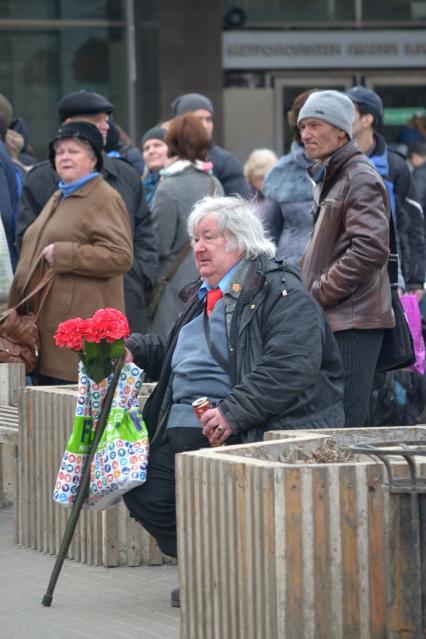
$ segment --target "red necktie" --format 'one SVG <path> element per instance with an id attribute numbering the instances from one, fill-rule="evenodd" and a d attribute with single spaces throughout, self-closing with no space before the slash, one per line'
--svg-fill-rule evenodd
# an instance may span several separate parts
<path id="1" fill-rule="evenodd" d="M 221 289 L 220 288 L 216 288 L 207 291 L 207 305 L 206 307 L 207 315 L 209 318 L 217 301 L 223 297 L 223 294 Z"/>

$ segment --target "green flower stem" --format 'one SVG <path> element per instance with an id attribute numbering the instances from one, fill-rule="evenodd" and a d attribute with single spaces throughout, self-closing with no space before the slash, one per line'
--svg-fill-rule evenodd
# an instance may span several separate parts
<path id="1" fill-rule="evenodd" d="M 113 369 L 113 361 L 125 356 L 125 350 L 124 339 L 122 338 L 110 343 L 104 339 L 99 342 L 85 342 L 83 350 L 78 353 L 85 366 L 89 377 L 97 383 L 106 378 L 110 375 Z"/>

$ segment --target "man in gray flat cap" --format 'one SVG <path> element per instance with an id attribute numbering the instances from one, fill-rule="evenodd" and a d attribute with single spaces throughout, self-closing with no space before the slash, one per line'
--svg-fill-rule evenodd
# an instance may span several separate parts
<path id="1" fill-rule="evenodd" d="M 144 332 L 148 331 L 145 303 L 145 292 L 151 289 L 157 276 L 159 262 L 150 213 L 145 200 L 142 183 L 136 170 L 122 158 L 109 157 L 104 153 L 103 162 L 103 176 L 110 185 L 120 193 L 128 210 L 134 242 L 134 260 L 131 270 L 125 275 L 124 284 L 126 311 L 131 330 Z M 17 223 L 17 244 L 20 248 L 25 230 L 33 222 L 57 187 L 58 177 L 48 161 L 36 165 L 29 173 L 24 183 L 19 206 L 19 213 Z M 65 95 L 58 103 L 58 115 L 63 124 L 78 120 L 86 120 L 95 124 L 102 135 L 105 144 L 109 126 L 109 120 L 113 111 L 113 105 L 103 96 L 97 93 L 82 90 Z"/>
<path id="2" fill-rule="evenodd" d="M 352 125 L 354 118 L 354 107 L 350 99 L 340 92 L 330 90 L 316 92 L 310 95 L 299 113 L 298 123 L 307 158 L 318 161 L 308 171 L 316 184 L 314 190 L 314 232 L 302 260 L 302 271 L 304 284 L 324 310 L 338 344 L 343 362 L 345 385 L 344 397 L 345 425 L 349 427 L 361 427 L 365 424 L 376 366 L 382 343 L 384 329 L 394 327 L 390 285 L 387 267 L 389 251 L 389 227 L 390 205 L 385 185 L 377 172 L 352 139 Z"/>
<path id="3" fill-rule="evenodd" d="M 189 112 L 196 116 L 202 123 L 206 130 L 210 140 L 209 144 L 208 159 L 213 163 L 213 173 L 221 183 L 226 195 L 238 194 L 246 198 L 251 198 L 251 194 L 249 186 L 244 177 L 242 167 L 239 161 L 228 151 L 214 143 L 213 139 L 214 121 L 214 108 L 212 102 L 208 97 L 198 93 L 188 93 L 180 96 L 173 101 L 171 107 L 173 117 Z"/>

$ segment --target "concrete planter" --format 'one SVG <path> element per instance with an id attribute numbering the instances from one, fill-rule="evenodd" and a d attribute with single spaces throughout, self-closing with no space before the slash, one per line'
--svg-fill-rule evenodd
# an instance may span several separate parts
<path id="1" fill-rule="evenodd" d="M 178 523 L 182 613 L 182 639 L 390 639 L 426 636 L 416 633 L 411 570 L 419 558 L 413 554 L 410 543 L 410 495 L 389 495 L 383 465 L 363 455 L 342 463 L 285 463 L 281 461 L 294 446 L 308 454 L 317 451 L 330 432 L 338 445 L 369 440 L 426 440 L 426 427 L 373 429 L 329 431 L 286 431 L 278 435 L 281 439 L 246 445 L 208 449 L 177 455 Z M 392 467 L 399 476 L 408 472 L 405 463 L 393 457 Z M 420 520 L 426 531 L 426 511 L 423 507 Z M 425 506 L 422 494 L 419 505 Z"/>

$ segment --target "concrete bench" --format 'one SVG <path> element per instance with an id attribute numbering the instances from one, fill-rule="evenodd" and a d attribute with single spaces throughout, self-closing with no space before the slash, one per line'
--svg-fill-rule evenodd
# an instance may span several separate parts
<path id="1" fill-rule="evenodd" d="M 0 364 L 0 507 L 12 504 L 15 499 L 15 475 L 18 440 L 18 399 L 20 391 L 25 383 L 25 370 L 23 365 L 19 364 Z"/>
<path id="2" fill-rule="evenodd" d="M 17 494 L 15 524 L 15 544 L 50 554 L 57 554 L 71 510 L 54 502 L 52 498 L 54 485 L 62 456 L 71 432 L 75 408 L 76 386 L 27 386 L 21 395 L 19 407 L 19 443 Z M 122 500 L 117 506 L 103 512 L 82 511 L 67 557 L 86 564 L 110 566 L 127 565 L 132 566 L 160 564 L 171 560 L 163 556 L 153 538 L 134 520 L 130 517 Z M 140 396 L 142 406 L 156 384 L 144 384 Z"/>

